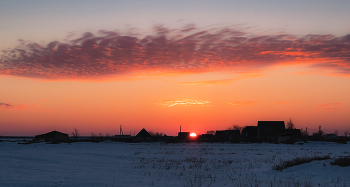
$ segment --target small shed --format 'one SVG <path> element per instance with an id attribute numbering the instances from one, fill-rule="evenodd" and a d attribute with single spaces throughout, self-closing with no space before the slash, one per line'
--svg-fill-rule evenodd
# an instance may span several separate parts
<path id="1" fill-rule="evenodd" d="M 51 131 L 51 132 L 39 135 L 37 135 L 35 136 L 35 140 L 42 140 L 46 142 L 66 142 L 68 139 L 68 134 L 66 134 L 61 132 L 55 131 Z"/>
<path id="2" fill-rule="evenodd" d="M 290 132 L 284 132 L 286 133 L 281 133 L 283 134 L 278 135 L 278 142 L 281 143 L 290 143 L 291 141 L 291 137 Z"/>
<path id="3" fill-rule="evenodd" d="M 303 135 L 302 137 L 301 130 L 299 129 L 286 129 L 285 132 L 288 132 L 290 135 L 290 143 L 294 143 L 298 140 L 303 140 Z"/>
<path id="4" fill-rule="evenodd" d="M 178 139 L 181 141 L 185 141 L 189 140 L 190 136 L 190 132 L 178 132 Z"/>

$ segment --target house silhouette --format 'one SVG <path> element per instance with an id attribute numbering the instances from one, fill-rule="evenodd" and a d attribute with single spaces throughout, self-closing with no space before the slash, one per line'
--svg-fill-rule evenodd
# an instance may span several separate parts
<path id="1" fill-rule="evenodd" d="M 151 141 L 152 139 L 152 137 L 144 128 L 135 136 L 134 141 L 139 142 L 147 141 Z"/>
<path id="2" fill-rule="evenodd" d="M 259 141 L 264 142 L 278 142 L 278 135 L 283 134 L 285 131 L 285 125 L 284 121 L 258 121 L 258 137 Z"/>
<path id="3" fill-rule="evenodd" d="M 55 131 L 51 131 L 51 132 L 39 135 L 37 135 L 35 136 L 35 140 L 44 140 L 46 142 L 66 142 L 68 139 L 68 134 L 66 134 L 61 132 Z"/>

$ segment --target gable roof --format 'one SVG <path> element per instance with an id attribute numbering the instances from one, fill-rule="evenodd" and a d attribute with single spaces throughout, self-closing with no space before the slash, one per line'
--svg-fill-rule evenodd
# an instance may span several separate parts
<path id="1" fill-rule="evenodd" d="M 151 136 L 144 128 L 135 136 L 138 137 L 151 137 Z"/>
<path id="2" fill-rule="evenodd" d="M 43 134 L 34 136 L 37 138 L 52 137 L 54 137 L 58 134 L 65 135 L 63 136 L 67 136 L 69 135 L 58 131 L 53 131 Z"/>

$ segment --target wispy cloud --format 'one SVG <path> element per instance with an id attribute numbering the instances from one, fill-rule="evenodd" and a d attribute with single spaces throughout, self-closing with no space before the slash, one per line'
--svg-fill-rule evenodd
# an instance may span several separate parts
<path id="1" fill-rule="evenodd" d="M 21 104 L 15 105 L 8 103 L 0 103 L 0 109 L 10 110 L 14 110 L 29 111 L 52 111 L 50 110 L 42 109 L 38 109 L 37 105 L 31 105 Z"/>
<path id="2" fill-rule="evenodd" d="M 228 105 L 239 106 L 251 105 L 256 104 L 252 101 L 242 101 L 244 102 L 238 101 L 234 101 L 236 102 L 222 102 L 228 104 Z"/>
<path id="3" fill-rule="evenodd" d="M 323 109 L 323 111 L 335 111 L 340 109 L 338 108 L 327 108 Z"/>
<path id="4" fill-rule="evenodd" d="M 26 109 L 26 105 L 25 104 L 21 104 L 17 106 L 18 111 L 19 110 L 22 110 Z"/>
<path id="5" fill-rule="evenodd" d="M 0 108 L 6 109 L 10 109 L 14 106 L 12 104 L 8 103 L 0 103 Z"/>
<path id="6" fill-rule="evenodd" d="M 317 106 L 319 107 L 331 107 L 338 106 L 341 104 L 339 103 L 326 103 L 328 104 L 323 104 Z"/>
<path id="7" fill-rule="evenodd" d="M 212 102 L 208 101 L 201 100 L 187 99 L 183 99 L 181 100 L 161 100 L 156 104 L 163 106 L 169 107 L 180 106 L 191 106 L 195 105 L 208 106 Z"/>
<path id="8" fill-rule="evenodd" d="M 235 81 L 247 78 L 261 77 L 263 75 L 257 74 L 250 74 L 246 75 L 241 75 L 231 79 L 227 79 L 213 80 L 199 81 L 181 82 L 178 84 L 183 85 L 194 85 L 207 86 L 218 85 L 225 84 L 229 84 L 235 82 Z"/>
<path id="9" fill-rule="evenodd" d="M 216 80 L 200 81 L 185 82 L 181 82 L 180 85 L 201 85 L 208 86 L 215 85 L 224 84 L 228 84 L 234 82 L 234 79 L 222 79 L 220 80 Z"/>
<path id="10" fill-rule="evenodd" d="M 43 45 L 33 42 L 20 41 L 19 46 L 12 49 L 5 50 L 0 59 L 0 74 L 49 79 L 82 79 L 97 78 L 144 72 L 186 73 L 211 72 L 237 68 L 249 70 L 254 70 L 273 65 L 289 62 L 306 63 L 318 68 L 328 68 L 339 74 L 350 75 L 350 34 L 338 37 L 331 35 L 313 35 L 297 36 L 288 34 L 270 35 L 255 35 L 240 27 L 229 27 L 209 29 L 197 29 L 194 24 L 178 29 L 171 29 L 160 26 L 155 27 L 152 33 L 144 37 L 131 33 L 122 34 L 117 32 L 102 30 L 95 34 L 85 32 L 80 38 L 72 38 L 77 35 L 70 36 L 66 42 L 53 41 Z"/>
<path id="11" fill-rule="evenodd" d="M 340 109 L 339 106 L 340 108 L 340 103 L 328 103 L 326 104 L 322 104 L 317 106 L 317 107 L 322 108 L 323 111 L 335 111 Z M 318 109 L 317 111 L 319 111 Z"/>

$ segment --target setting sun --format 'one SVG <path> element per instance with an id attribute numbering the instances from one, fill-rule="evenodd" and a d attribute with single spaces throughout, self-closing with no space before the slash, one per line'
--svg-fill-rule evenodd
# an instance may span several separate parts
<path id="1" fill-rule="evenodd" d="M 196 137 L 197 136 L 196 133 L 192 133 L 191 132 L 190 137 Z"/>

